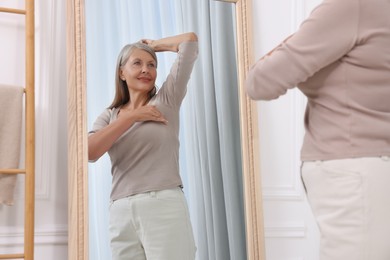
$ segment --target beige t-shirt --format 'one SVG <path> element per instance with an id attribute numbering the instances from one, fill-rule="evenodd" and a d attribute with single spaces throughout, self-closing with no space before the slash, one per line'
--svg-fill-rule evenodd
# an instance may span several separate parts
<path id="1" fill-rule="evenodd" d="M 198 42 L 184 42 L 180 44 L 176 60 L 172 66 L 170 73 L 167 77 L 161 88 L 148 104 L 157 106 L 168 121 L 166 125 L 161 123 L 153 122 L 137 122 L 115 142 L 108 152 L 112 165 L 112 181 L 111 200 L 115 200 L 136 194 L 145 192 L 172 188 L 182 186 L 182 182 L 179 173 L 179 109 L 186 92 L 192 69 L 198 53 Z M 107 109 L 98 117 L 89 133 L 93 133 L 104 127 L 117 119 L 119 108 Z"/>
<path id="2" fill-rule="evenodd" d="M 271 100 L 285 94 L 288 89 L 298 86 L 308 99 L 305 120 L 306 133 L 301 153 L 302 160 L 322 160 L 390 155 L 390 0 L 325 0 L 313 11 L 308 19 L 303 22 L 299 30 L 288 40 L 268 56 L 254 64 L 247 77 L 246 88 L 250 97 L 257 100 Z"/>

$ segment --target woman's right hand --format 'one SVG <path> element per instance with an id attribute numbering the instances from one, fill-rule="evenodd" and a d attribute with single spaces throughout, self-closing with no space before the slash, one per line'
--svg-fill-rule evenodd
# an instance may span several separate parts
<path id="1" fill-rule="evenodd" d="M 94 161 L 101 157 L 104 153 L 108 151 L 116 140 L 136 122 L 141 122 L 150 121 L 159 122 L 165 124 L 168 122 L 160 111 L 156 107 L 151 105 L 146 105 L 148 106 L 143 106 L 136 109 L 128 110 L 130 109 L 121 109 L 117 120 L 109 124 L 105 127 L 93 134 L 88 137 L 88 158 L 90 161 Z"/>
<path id="2" fill-rule="evenodd" d="M 157 106 L 149 105 L 145 105 L 147 106 L 142 106 L 136 109 L 132 110 L 125 109 L 121 109 L 118 118 L 127 117 L 131 117 L 136 122 L 152 121 L 156 122 L 160 122 L 166 124 L 168 122 L 164 116 L 156 107 Z"/>

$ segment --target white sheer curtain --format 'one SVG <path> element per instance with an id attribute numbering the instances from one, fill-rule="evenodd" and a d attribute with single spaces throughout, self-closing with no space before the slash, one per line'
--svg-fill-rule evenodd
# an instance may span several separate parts
<path id="1" fill-rule="evenodd" d="M 194 30 L 199 36 L 199 55 L 188 88 L 188 92 L 182 106 L 180 165 L 198 249 L 197 260 L 221 260 L 234 259 L 241 260 L 246 259 L 245 244 L 245 234 L 242 187 L 239 125 L 234 25 L 234 5 L 207 0 L 192 0 L 170 1 L 159 0 L 119 1 L 86 0 L 87 44 L 88 126 L 91 127 L 94 120 L 112 100 L 114 93 L 114 73 L 117 54 L 124 44 L 137 41 L 142 38 L 154 39 Z M 108 238 L 108 205 L 111 179 L 109 158 L 106 156 L 95 163 L 89 165 L 90 227 L 90 259 L 111 259 Z M 161 85 L 175 57 L 173 53 L 158 53 L 159 63 L 157 85 Z"/>

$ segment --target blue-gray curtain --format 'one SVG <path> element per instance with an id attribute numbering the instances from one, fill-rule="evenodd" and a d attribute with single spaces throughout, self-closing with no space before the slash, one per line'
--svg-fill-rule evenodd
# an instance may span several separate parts
<path id="1" fill-rule="evenodd" d="M 231 259 L 242 260 L 246 259 L 246 252 L 239 123 L 238 95 L 235 41 L 234 5 L 207 0 L 181 0 L 174 1 L 158 0 L 116 1 L 86 0 L 87 66 L 87 89 L 88 127 L 91 128 L 94 120 L 112 100 L 114 95 L 114 74 L 116 57 L 123 45 L 144 38 L 155 39 L 190 31 L 196 32 L 199 39 L 199 55 L 188 86 L 188 91 L 181 110 L 180 151 L 181 172 L 198 249 L 197 260 L 226 260 Z M 108 238 L 108 205 L 111 183 L 109 158 L 105 156 L 97 162 L 89 165 L 90 241 L 90 260 L 111 259 Z M 161 84 L 168 72 L 176 54 L 170 53 L 158 53 L 159 63 L 157 85 Z"/>

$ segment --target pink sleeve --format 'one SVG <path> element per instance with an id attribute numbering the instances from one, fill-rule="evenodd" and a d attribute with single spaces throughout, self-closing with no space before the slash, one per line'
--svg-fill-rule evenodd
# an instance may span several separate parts
<path id="1" fill-rule="evenodd" d="M 341 58 L 346 54 L 354 47 L 358 33 L 359 1 L 353 0 L 324 0 L 319 6 L 314 9 L 308 19 L 303 22 L 297 32 L 270 55 L 256 62 L 251 68 L 248 73 L 246 81 L 246 89 L 247 93 L 252 99 L 259 100 L 268 100 L 275 99 L 286 93 L 287 90 L 293 88 L 298 84 L 305 81 L 314 74 L 321 69 Z"/>

